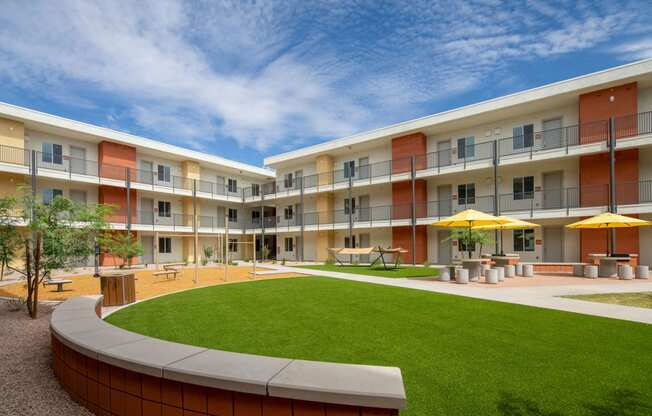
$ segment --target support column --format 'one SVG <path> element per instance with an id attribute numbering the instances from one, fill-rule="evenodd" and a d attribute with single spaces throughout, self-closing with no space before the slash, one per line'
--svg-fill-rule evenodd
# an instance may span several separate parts
<path id="1" fill-rule="evenodd" d="M 348 186 L 348 229 L 349 243 L 351 246 L 351 248 L 354 248 L 352 236 L 353 236 L 353 210 L 352 187 L 352 173 L 349 169 Z M 349 263 L 353 263 L 353 257 L 351 254 L 349 257 Z"/>
<path id="2" fill-rule="evenodd" d="M 299 260 L 302 262 L 304 261 L 305 236 L 305 228 L 304 221 L 305 223 L 304 212 L 304 185 L 303 176 L 301 176 L 299 180 L 300 180 L 300 213 L 298 213 L 300 220 L 300 233 L 301 237 L 300 256 Z"/>
<path id="3" fill-rule="evenodd" d="M 332 224 L 333 220 L 334 199 L 332 190 L 327 192 L 319 192 L 316 197 L 316 209 L 318 213 L 318 225 L 325 224 Z M 322 155 L 317 157 L 316 162 L 316 167 L 318 174 L 318 185 L 321 187 L 333 184 L 333 158 L 329 155 Z M 321 230 L 317 232 L 315 261 L 326 261 L 329 256 L 328 248 L 335 246 L 334 237 L 334 231 L 332 230 Z"/>
<path id="4" fill-rule="evenodd" d="M 411 254 L 412 260 L 412 265 L 416 265 L 416 182 L 415 184 L 416 176 L 416 158 L 413 154 L 410 159 L 411 183 L 411 208 L 412 242 L 411 246 L 412 246 Z"/>
<path id="5" fill-rule="evenodd" d="M 498 178 L 498 166 L 499 162 L 498 153 L 498 142 L 496 139 L 493 143 L 493 162 L 494 184 L 494 216 L 500 215 L 499 201 Z M 499 239 L 499 231 L 494 229 L 495 249 L 495 253 L 498 254 L 502 253 L 502 247 L 499 247 L 499 243 L 500 243 L 502 239 Z M 500 232 L 502 236 L 502 231 L 500 231 Z"/>
<path id="6" fill-rule="evenodd" d="M 609 189 L 610 193 L 609 198 L 609 212 L 613 213 L 617 213 L 616 187 L 615 168 L 615 151 L 616 145 L 615 122 L 614 117 L 610 117 L 609 122 Z M 610 237 L 610 242 L 609 253 L 612 254 L 616 252 L 616 228 L 609 228 Z"/>

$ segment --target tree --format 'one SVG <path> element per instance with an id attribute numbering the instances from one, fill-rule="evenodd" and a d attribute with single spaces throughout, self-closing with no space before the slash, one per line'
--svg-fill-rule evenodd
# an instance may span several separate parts
<path id="1" fill-rule="evenodd" d="M 208 245 L 210 246 L 204 246 L 203 248 L 203 252 L 204 256 L 202 260 L 202 264 L 205 265 L 211 260 L 214 254 L 214 250 L 212 246 Z"/>
<path id="2" fill-rule="evenodd" d="M 137 257 L 142 256 L 144 252 L 143 248 L 139 241 L 130 233 L 125 233 L 110 231 L 104 233 L 100 239 L 100 243 L 107 252 L 116 257 L 122 260 L 122 261 L 118 268 L 124 268 L 126 264 L 130 268 L 133 257 Z"/>
<path id="3" fill-rule="evenodd" d="M 89 206 L 72 202 L 68 199 L 61 197 L 57 197 L 47 204 L 37 200 L 30 193 L 25 193 L 22 204 L 22 216 L 26 229 L 23 237 L 24 253 L 24 268 L 8 266 L 25 278 L 27 287 L 27 295 L 26 304 L 31 318 L 38 318 L 38 289 L 45 279 L 49 278 L 54 270 L 70 268 L 94 254 L 94 247 L 95 241 L 108 226 L 105 218 L 111 210 L 109 206 L 99 205 Z"/>
<path id="4" fill-rule="evenodd" d="M 14 259 L 21 242 L 21 235 L 17 227 L 19 220 L 16 210 L 17 204 L 16 198 L 11 197 L 0 199 L 0 281 L 3 280 L 6 268 Z"/>
<path id="5" fill-rule="evenodd" d="M 489 244 L 491 240 L 488 232 L 486 231 L 475 230 L 466 228 L 456 228 L 451 231 L 451 235 L 445 240 L 456 240 L 461 242 L 465 247 L 468 254 L 468 259 L 472 258 L 472 254 L 478 245 L 479 247 L 479 253 L 482 254 L 483 247 Z"/>

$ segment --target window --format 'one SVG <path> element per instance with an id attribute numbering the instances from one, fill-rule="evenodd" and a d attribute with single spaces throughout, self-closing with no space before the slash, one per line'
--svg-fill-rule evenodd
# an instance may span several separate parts
<path id="1" fill-rule="evenodd" d="M 354 235 L 350 237 L 352 238 L 350 239 L 347 235 L 345 238 L 345 248 L 355 248 L 356 246 L 356 236 Z M 351 244 L 352 242 L 352 246 Z"/>
<path id="2" fill-rule="evenodd" d="M 161 182 L 165 182 L 169 183 L 171 180 L 171 168 L 168 166 L 162 165 L 158 165 L 157 167 L 158 181 Z"/>
<path id="3" fill-rule="evenodd" d="M 471 183 L 472 184 L 464 184 L 458 185 L 458 205 L 470 205 L 475 204 L 475 184 Z"/>
<path id="4" fill-rule="evenodd" d="M 533 124 L 528 124 L 526 125 L 518 126 L 513 128 L 513 147 L 516 151 L 518 149 L 530 148 L 533 146 L 534 134 Z"/>
<path id="5" fill-rule="evenodd" d="M 285 247 L 285 251 L 288 252 L 293 252 L 293 238 L 289 237 L 287 237 L 284 239 Z"/>
<path id="6" fill-rule="evenodd" d="M 291 220 L 293 217 L 293 206 L 289 205 L 291 206 L 287 206 L 284 210 L 284 219 L 287 220 Z"/>
<path id="7" fill-rule="evenodd" d="M 167 201 L 158 201 L 158 216 L 161 217 L 167 217 L 167 218 L 171 217 L 171 203 Z"/>
<path id="8" fill-rule="evenodd" d="M 346 198 L 345 200 L 344 198 L 344 209 L 345 215 L 354 214 L 355 214 L 356 209 L 356 205 L 355 198 L 351 198 L 351 199 Z"/>
<path id="9" fill-rule="evenodd" d="M 230 253 L 237 253 L 238 250 L 236 249 L 238 248 L 237 239 L 229 239 L 229 243 L 228 244 Z"/>
<path id="10" fill-rule="evenodd" d="M 62 149 L 62 145 L 58 144 L 48 143 L 42 143 L 42 163 L 48 163 L 61 165 L 63 160 Z"/>
<path id="11" fill-rule="evenodd" d="M 458 159 L 473 158 L 475 155 L 475 139 L 473 135 L 468 137 L 458 139 L 457 143 L 458 149 Z"/>
<path id="12" fill-rule="evenodd" d="M 252 224 L 260 224 L 260 211 L 252 211 L 251 214 Z"/>
<path id="13" fill-rule="evenodd" d="M 348 162 L 344 162 L 344 177 L 347 178 L 351 177 L 351 178 L 355 177 L 355 161 L 346 161 Z"/>
<path id="14" fill-rule="evenodd" d="M 513 178 L 513 199 L 516 200 L 533 199 L 534 185 L 534 176 L 527 176 L 525 177 L 517 177 Z"/>
<path id="15" fill-rule="evenodd" d="M 59 189 L 44 189 L 43 192 L 43 202 L 44 204 L 48 204 L 57 197 L 62 197 L 63 195 L 63 191 Z"/>
<path id="16" fill-rule="evenodd" d="M 520 230 L 514 230 L 513 239 L 514 251 L 519 252 L 530 252 L 534 251 L 535 247 L 535 243 L 534 230 L 530 229 L 522 229 Z"/>
<path id="17" fill-rule="evenodd" d="M 170 254 L 172 251 L 171 237 L 159 237 L 158 243 L 158 247 L 159 253 L 166 254 Z"/>
<path id="18" fill-rule="evenodd" d="M 287 188 L 291 188 L 293 185 L 293 173 L 286 173 L 284 176 L 284 187 Z"/>
<path id="19" fill-rule="evenodd" d="M 229 222 L 236 223 L 237 223 L 238 219 L 238 213 L 237 209 L 233 208 L 229 208 L 228 210 L 228 214 Z"/>
<path id="20" fill-rule="evenodd" d="M 228 181 L 228 191 L 231 193 L 237 193 L 237 180 L 232 178 L 229 178 Z"/>
<path id="21" fill-rule="evenodd" d="M 260 194 L 260 185 L 258 184 L 252 184 L 251 187 L 251 196 L 259 196 Z"/>

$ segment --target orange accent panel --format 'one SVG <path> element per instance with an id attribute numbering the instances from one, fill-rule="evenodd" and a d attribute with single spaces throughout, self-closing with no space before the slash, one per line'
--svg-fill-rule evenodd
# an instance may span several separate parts
<path id="1" fill-rule="evenodd" d="M 105 141 L 98 143 L 98 161 L 100 168 L 100 174 L 102 177 L 120 180 L 125 180 L 126 176 L 126 167 L 135 171 L 137 167 L 136 158 L 136 148 L 131 146 Z"/>
<path id="2" fill-rule="evenodd" d="M 427 154 L 427 139 L 424 133 L 419 132 L 408 135 L 399 137 L 392 139 L 392 174 L 410 172 L 411 167 L 410 156 L 421 156 Z M 418 157 L 416 163 L 416 169 L 426 169 L 426 161 L 425 157 Z"/>
<path id="3" fill-rule="evenodd" d="M 580 156 L 580 206 L 594 206 L 607 205 L 609 200 L 609 153 Z M 616 173 L 616 195 L 618 204 L 636 203 L 638 199 L 639 159 L 639 149 L 629 149 L 621 151 L 617 151 L 615 155 L 616 159 L 615 165 Z"/>
<path id="4" fill-rule="evenodd" d="M 637 96 L 637 82 L 614 87 L 579 95 L 579 117 L 581 126 L 580 139 L 581 143 L 588 143 L 604 139 L 608 133 L 608 125 L 604 122 L 611 117 L 622 117 L 636 114 L 638 101 Z M 621 119 L 617 126 L 616 137 L 622 137 L 627 135 L 636 124 L 636 118 L 631 118 Z M 614 97 L 612 102 L 610 97 Z"/>
<path id="5" fill-rule="evenodd" d="M 401 261 L 405 263 L 412 263 L 412 226 L 405 226 L 403 227 L 392 227 L 392 247 L 400 247 L 407 250 L 409 252 L 401 255 Z M 427 246 L 428 242 L 427 235 L 427 226 L 423 225 L 416 226 L 416 263 L 424 263 L 427 259 Z"/>
<path id="6" fill-rule="evenodd" d="M 103 185 L 102 185 L 99 186 L 98 201 L 101 204 L 105 204 L 112 205 L 114 209 L 112 213 L 108 218 L 109 222 L 122 223 L 126 223 L 127 209 L 127 189 Z M 132 224 L 137 220 L 137 190 L 131 188 L 130 192 Z"/>
<path id="7" fill-rule="evenodd" d="M 412 197 L 412 189 L 410 181 L 400 182 L 392 183 L 392 204 L 393 206 L 392 219 L 409 219 L 412 215 L 411 209 Z M 417 217 L 424 217 L 427 211 L 427 184 L 426 180 L 420 179 L 415 181 L 415 197 Z"/>

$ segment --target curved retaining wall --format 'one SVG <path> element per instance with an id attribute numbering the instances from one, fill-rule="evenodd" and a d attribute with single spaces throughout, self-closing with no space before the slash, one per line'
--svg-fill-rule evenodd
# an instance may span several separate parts
<path id="1" fill-rule="evenodd" d="M 97 415 L 136 416 L 197 416 L 201 415 L 224 416 L 339 416 L 396 415 L 405 405 L 406 398 L 400 368 L 341 364 L 277 358 L 220 351 L 159 340 L 113 326 L 100 319 L 101 296 L 72 298 L 57 307 L 52 315 L 50 324 L 54 374 L 71 397 Z"/>

